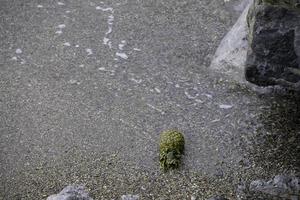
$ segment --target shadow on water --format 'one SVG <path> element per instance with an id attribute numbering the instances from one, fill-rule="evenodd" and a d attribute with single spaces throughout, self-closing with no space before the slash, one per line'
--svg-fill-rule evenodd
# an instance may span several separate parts
<path id="1" fill-rule="evenodd" d="M 286 94 L 284 95 L 279 95 L 266 97 L 264 96 L 266 106 L 262 110 L 258 119 L 262 124 L 257 133 L 253 142 L 253 148 L 250 153 L 253 158 L 255 163 L 266 170 L 269 170 L 275 172 L 282 172 L 286 170 L 294 170 L 299 171 L 300 167 L 300 94 Z"/>

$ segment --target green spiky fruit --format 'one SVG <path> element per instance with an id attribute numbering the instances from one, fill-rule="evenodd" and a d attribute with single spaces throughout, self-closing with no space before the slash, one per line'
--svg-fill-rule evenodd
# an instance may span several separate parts
<path id="1" fill-rule="evenodd" d="M 170 169 L 174 169 L 179 167 L 182 154 L 183 154 L 184 148 L 184 138 L 183 134 L 175 130 L 170 130 L 162 133 L 160 137 L 159 149 L 160 163 L 160 167 L 165 171 Z"/>

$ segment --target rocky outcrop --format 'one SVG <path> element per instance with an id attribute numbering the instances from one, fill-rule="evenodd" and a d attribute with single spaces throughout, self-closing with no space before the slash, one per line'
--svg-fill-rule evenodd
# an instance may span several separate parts
<path id="1" fill-rule="evenodd" d="M 93 200 L 86 191 L 85 191 L 83 186 L 72 185 L 64 188 L 60 193 L 53 195 L 50 196 L 46 199 L 49 200 Z"/>
<path id="2" fill-rule="evenodd" d="M 262 199 L 260 200 L 271 199 L 275 199 L 280 200 L 278 199 L 291 200 L 300 200 L 300 180 L 298 176 L 292 175 L 276 175 L 276 176 L 268 180 L 261 179 L 255 180 L 250 183 L 243 182 L 239 184 L 236 193 L 236 200 L 255 200 Z"/>
<path id="3" fill-rule="evenodd" d="M 216 51 L 211 63 L 210 68 L 215 71 L 220 72 L 229 76 L 236 81 L 241 82 L 245 82 L 243 77 L 248 47 L 248 43 L 247 39 L 248 31 L 247 23 L 246 21 L 249 8 L 252 4 L 253 0 L 244 0 L 245 8 L 235 24 L 222 40 L 219 46 Z"/>
<path id="4" fill-rule="evenodd" d="M 264 193 L 270 195 L 274 197 L 279 197 L 287 199 L 299 199 L 300 197 L 300 180 L 298 177 L 281 175 L 277 175 L 272 179 L 268 181 L 260 180 L 253 181 L 250 185 L 250 189 L 251 191 Z"/>
<path id="5" fill-rule="evenodd" d="M 280 85 L 294 89 L 300 90 L 300 0 L 255 0 L 249 11 L 247 19 L 249 30 L 248 40 L 249 46 L 246 63 L 245 74 L 246 79 L 250 82 L 260 86 L 276 85 Z"/>

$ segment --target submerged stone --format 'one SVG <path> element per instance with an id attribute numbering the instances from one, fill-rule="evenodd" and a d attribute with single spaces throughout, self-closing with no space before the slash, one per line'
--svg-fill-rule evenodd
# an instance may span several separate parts
<path id="1" fill-rule="evenodd" d="M 78 185 L 72 185 L 65 187 L 60 193 L 53 195 L 50 196 L 46 199 L 49 200 L 93 200 L 89 195 L 84 189 L 84 186 Z"/>
<path id="2" fill-rule="evenodd" d="M 260 192 L 271 195 L 271 196 L 284 198 L 291 199 L 296 199 L 300 198 L 300 181 L 299 177 L 283 175 L 277 175 L 272 179 L 267 181 L 263 180 L 258 180 L 251 182 L 250 187 L 250 191 Z"/>
<path id="3" fill-rule="evenodd" d="M 293 89 L 298 90 L 300 89 L 300 77 L 299 73 L 300 65 L 300 17 L 299 0 L 255 0 L 249 11 L 247 19 L 249 30 L 248 40 L 249 44 L 245 72 L 246 79 L 250 82 L 260 86 L 279 85 Z"/>
<path id="4" fill-rule="evenodd" d="M 165 171 L 169 169 L 174 169 L 179 167 L 181 159 L 181 157 L 184 151 L 184 138 L 183 134 L 175 130 L 169 130 L 171 131 L 166 131 L 161 134 L 160 139 L 159 148 L 160 164 L 160 168 L 164 170 Z"/>
<path id="5" fill-rule="evenodd" d="M 245 8 L 235 24 L 222 40 L 219 46 L 216 51 L 211 63 L 210 68 L 214 70 L 228 75 L 234 80 L 240 82 L 245 82 L 244 79 L 245 79 L 243 75 L 246 61 L 248 47 L 247 34 L 248 36 L 247 18 L 247 14 L 249 9 L 253 2 L 253 0 L 245 0 Z"/>

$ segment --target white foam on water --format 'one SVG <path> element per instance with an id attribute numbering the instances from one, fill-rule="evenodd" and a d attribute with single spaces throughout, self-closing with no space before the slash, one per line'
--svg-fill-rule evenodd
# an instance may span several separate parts
<path id="1" fill-rule="evenodd" d="M 113 8 L 111 7 L 104 8 L 100 6 L 98 6 L 97 5 L 96 10 L 100 10 L 106 12 L 113 12 Z"/>
<path id="2" fill-rule="evenodd" d="M 112 28 L 113 27 L 109 26 L 107 32 L 104 34 L 108 35 L 108 34 L 112 33 Z"/>
<path id="3" fill-rule="evenodd" d="M 72 45 L 68 42 L 66 42 L 62 45 L 66 46 L 70 46 Z"/>
<path id="4" fill-rule="evenodd" d="M 220 107 L 218 108 L 225 109 L 229 109 L 233 107 L 233 105 L 222 104 L 218 106 Z"/>
<path id="5" fill-rule="evenodd" d="M 55 33 L 60 35 L 61 34 L 64 32 L 60 30 L 56 31 Z"/>
<path id="6" fill-rule="evenodd" d="M 118 52 L 116 52 L 116 56 L 117 56 L 123 59 L 128 59 L 128 58 L 127 54 Z"/>
<path id="7" fill-rule="evenodd" d="M 103 42 L 106 46 L 110 40 L 109 38 L 104 37 L 103 40 Z"/>
<path id="8" fill-rule="evenodd" d="M 93 53 L 92 49 L 87 48 L 86 51 L 88 55 L 92 55 Z"/>
<path id="9" fill-rule="evenodd" d="M 78 80 L 73 79 L 69 80 L 69 83 L 72 84 L 77 84 L 79 82 L 77 81 Z"/>
<path id="10" fill-rule="evenodd" d="M 212 95 L 205 93 L 203 95 L 209 98 L 212 98 Z"/>
<path id="11" fill-rule="evenodd" d="M 16 48 L 16 54 L 22 54 L 22 50 L 18 48 L 17 50 Z"/>
<path id="12" fill-rule="evenodd" d="M 37 8 L 43 8 L 43 5 L 37 5 Z"/>
<path id="13" fill-rule="evenodd" d="M 58 5 L 65 5 L 65 3 L 61 2 L 57 2 Z"/>
<path id="14" fill-rule="evenodd" d="M 199 103 L 205 103 L 203 101 L 199 99 L 195 99 L 196 102 Z"/>
<path id="15" fill-rule="evenodd" d="M 154 89 L 157 93 L 161 93 L 161 90 L 160 89 L 155 87 Z"/>
<path id="16" fill-rule="evenodd" d="M 58 28 L 62 29 L 66 27 L 66 25 L 65 24 L 61 24 L 57 26 L 59 27 Z"/>
<path id="17" fill-rule="evenodd" d="M 217 122 L 221 121 L 219 120 L 221 119 L 215 119 L 211 121 L 212 123 Z"/>
<path id="18" fill-rule="evenodd" d="M 104 67 L 99 67 L 98 70 L 101 71 L 105 72 L 109 72 L 113 75 L 115 72 L 115 70 L 109 70 Z"/>
<path id="19" fill-rule="evenodd" d="M 186 89 L 184 93 L 188 99 L 196 99 L 198 97 L 198 93 L 197 93 L 194 95 L 190 94 L 187 89 Z"/>
<path id="20" fill-rule="evenodd" d="M 133 48 L 134 51 L 141 51 L 141 49 L 137 48 Z"/>
<path id="21" fill-rule="evenodd" d="M 113 31 L 112 24 L 113 26 L 114 17 L 113 15 L 109 15 L 107 21 L 108 26 L 108 30 L 106 31 L 105 36 L 103 39 L 103 44 L 107 46 L 111 49 L 112 47 L 112 42 L 110 40 L 109 36 L 112 32 Z M 101 8 L 100 6 L 99 10 Z"/>
<path id="22" fill-rule="evenodd" d="M 159 112 L 164 115 L 165 113 L 165 112 L 158 108 L 156 108 L 156 107 L 152 105 L 147 103 L 146 105 L 153 109 L 154 110 L 155 110 Z"/>
<path id="23" fill-rule="evenodd" d="M 109 46 L 109 48 L 112 48 L 112 44 L 109 38 L 105 37 L 103 39 L 103 44 Z"/>
<path id="24" fill-rule="evenodd" d="M 109 12 L 112 13 L 108 16 L 107 20 L 108 28 L 106 32 L 105 33 L 105 37 L 103 39 L 103 43 L 104 45 L 109 47 L 111 50 L 112 46 L 112 42 L 110 40 L 109 35 L 113 32 L 113 28 L 114 16 L 113 17 L 114 9 L 112 7 L 96 6 L 95 9 L 98 10 L 105 12 Z M 104 2 L 99 2 L 102 4 L 104 4 Z"/>
<path id="25" fill-rule="evenodd" d="M 138 79 L 132 78 L 130 80 L 138 84 L 140 84 L 142 81 L 142 79 Z"/>
<path id="26" fill-rule="evenodd" d="M 114 16 L 113 15 L 109 15 L 108 17 L 108 21 L 107 19 L 109 25 L 112 25 L 114 20 Z"/>
<path id="27" fill-rule="evenodd" d="M 123 50 L 123 49 L 125 45 L 125 43 L 122 43 L 118 45 L 119 49 L 119 50 Z"/>

